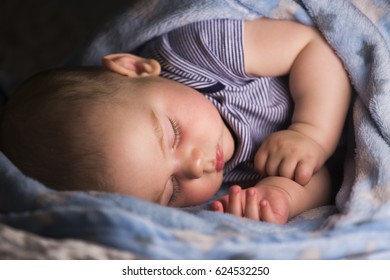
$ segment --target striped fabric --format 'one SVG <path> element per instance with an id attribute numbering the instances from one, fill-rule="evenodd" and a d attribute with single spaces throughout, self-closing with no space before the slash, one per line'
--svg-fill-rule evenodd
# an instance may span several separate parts
<path id="1" fill-rule="evenodd" d="M 204 94 L 215 105 L 235 136 L 236 146 L 234 157 L 226 164 L 224 172 L 224 182 L 229 184 L 246 182 L 251 185 L 260 178 L 253 168 L 253 158 L 259 146 L 265 137 L 275 131 L 283 129 L 288 126 L 292 111 L 292 103 L 288 88 L 288 80 L 284 77 L 260 77 L 248 76 L 244 70 L 243 33 L 243 21 L 221 19 L 219 20 L 204 21 L 188 25 L 170 32 L 153 40 L 144 46 L 138 54 L 145 57 L 156 58 L 161 64 L 163 77 L 177 81 L 193 88 Z"/>

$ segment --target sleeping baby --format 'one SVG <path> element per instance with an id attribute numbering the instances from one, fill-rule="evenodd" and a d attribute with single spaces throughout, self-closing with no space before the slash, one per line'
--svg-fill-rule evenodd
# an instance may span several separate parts
<path id="1" fill-rule="evenodd" d="M 57 190 L 96 190 L 130 195 L 167 206 L 182 207 L 197 205 L 208 201 L 215 196 L 222 184 L 230 186 L 228 194 L 213 200 L 210 205 L 212 210 L 266 222 L 283 223 L 306 210 L 331 203 L 335 188 L 340 184 L 337 174 L 341 170 L 327 164 L 337 149 L 349 105 L 351 92 L 349 80 L 341 62 L 328 44 L 316 29 L 290 21 L 281 21 L 262 18 L 251 21 L 221 19 L 192 23 L 153 39 L 132 53 L 109 54 L 102 59 L 102 66 L 47 70 L 32 77 L 20 85 L 5 107 L 2 118 L 0 143 L 2 152 L 24 173 Z"/>

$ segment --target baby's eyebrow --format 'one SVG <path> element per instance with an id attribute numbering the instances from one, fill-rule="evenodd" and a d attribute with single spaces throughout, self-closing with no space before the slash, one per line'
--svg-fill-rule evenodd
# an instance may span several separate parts
<path id="1" fill-rule="evenodd" d="M 164 142 L 165 143 L 164 139 L 164 135 L 162 127 L 160 122 L 157 116 L 153 110 L 151 112 L 151 119 L 155 134 L 160 147 L 161 152 L 164 158 L 165 158 L 166 155 L 165 148 Z"/>

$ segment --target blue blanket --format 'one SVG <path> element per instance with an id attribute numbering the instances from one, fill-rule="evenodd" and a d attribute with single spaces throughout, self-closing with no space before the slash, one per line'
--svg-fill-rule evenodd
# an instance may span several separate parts
<path id="1" fill-rule="evenodd" d="M 144 258 L 163 259 L 343 259 L 351 258 L 390 259 L 390 36 L 390 3 L 386 0 L 303 0 L 299 1 L 281 0 L 159 0 L 143 1 L 131 1 L 128 9 L 106 27 L 91 43 L 83 54 L 82 64 L 97 64 L 102 56 L 111 52 L 130 51 L 152 37 L 190 22 L 213 18 L 232 18 L 251 19 L 263 16 L 273 18 L 294 20 L 317 27 L 333 47 L 344 63 L 356 91 L 356 97 L 353 103 L 352 126 L 349 130 L 349 151 L 346 162 L 345 179 L 337 197 L 337 207 L 329 206 L 311 210 L 297 217 L 284 226 L 247 220 L 205 210 L 202 206 L 185 209 L 176 209 L 164 207 L 126 196 L 94 192 L 57 192 L 21 174 L 5 156 L 0 155 L 0 222 L 21 229 L 51 238 L 76 238 L 132 252 Z"/>

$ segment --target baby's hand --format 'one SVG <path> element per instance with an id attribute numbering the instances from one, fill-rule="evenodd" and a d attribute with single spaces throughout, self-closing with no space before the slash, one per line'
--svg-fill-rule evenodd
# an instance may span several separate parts
<path id="1" fill-rule="evenodd" d="M 264 141 L 256 154 L 254 163 L 257 171 L 264 176 L 281 176 L 295 181 L 301 185 L 306 185 L 314 173 L 320 169 L 327 159 L 324 151 L 318 143 L 306 136 L 298 132 L 291 130 L 284 130 L 273 133 L 268 137 Z"/>
<path id="2" fill-rule="evenodd" d="M 259 221 L 262 221 L 280 224 L 286 223 L 289 217 L 289 212 L 288 195 L 282 189 L 265 186 L 258 186 L 243 190 L 238 185 L 230 187 L 229 194 L 222 197 L 212 203 L 211 208 L 213 211 L 232 214 L 239 217 L 243 217 Z"/>

